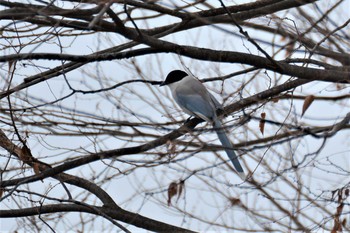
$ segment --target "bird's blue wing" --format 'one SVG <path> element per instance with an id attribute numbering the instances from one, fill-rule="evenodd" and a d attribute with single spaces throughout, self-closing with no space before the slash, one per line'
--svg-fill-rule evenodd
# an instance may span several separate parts
<path id="1" fill-rule="evenodd" d="M 190 94 L 188 93 L 177 93 L 175 97 L 176 102 L 178 103 L 180 107 L 181 107 L 188 113 L 195 116 L 207 121 L 212 121 L 215 115 L 215 108 L 212 103 L 201 96 L 195 93 Z"/>
<path id="2" fill-rule="evenodd" d="M 216 99 L 211 95 L 205 87 L 199 80 L 192 78 L 188 78 L 183 85 L 176 87 L 172 92 L 175 100 L 186 113 L 196 116 L 210 122 L 216 117 L 216 113 L 217 105 L 220 105 Z"/>

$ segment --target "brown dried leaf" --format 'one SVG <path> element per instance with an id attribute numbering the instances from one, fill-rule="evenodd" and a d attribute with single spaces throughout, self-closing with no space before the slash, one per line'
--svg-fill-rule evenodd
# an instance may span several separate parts
<path id="1" fill-rule="evenodd" d="M 169 154 L 173 154 L 171 155 L 175 154 L 176 150 L 176 144 L 171 142 L 170 141 Z"/>
<path id="2" fill-rule="evenodd" d="M 9 61 L 8 64 L 9 65 L 8 70 L 8 74 L 10 77 L 11 71 L 12 73 L 12 68 L 15 63 L 14 61 Z"/>
<path id="3" fill-rule="evenodd" d="M 233 198 L 233 197 L 229 199 L 230 202 L 232 206 L 235 206 L 240 204 L 241 202 L 239 198 Z"/>
<path id="4" fill-rule="evenodd" d="M 35 162 L 34 161 L 33 168 L 34 172 L 36 175 L 40 174 L 40 168 L 39 163 Z"/>
<path id="5" fill-rule="evenodd" d="M 175 182 L 173 182 L 169 185 L 168 190 L 168 205 L 169 207 L 171 203 L 171 199 L 175 196 L 177 195 L 178 187 L 177 188 L 178 184 Z"/>
<path id="6" fill-rule="evenodd" d="M 306 97 L 303 104 L 302 113 L 302 117 L 308 108 L 309 108 L 313 101 L 314 101 L 315 97 L 314 95 L 310 95 Z"/>
<path id="7" fill-rule="evenodd" d="M 19 159 L 23 162 L 31 161 L 33 160 L 32 157 L 30 149 L 25 145 L 23 145 L 23 146 L 18 152 Z"/>
<path id="8" fill-rule="evenodd" d="M 266 113 L 264 112 L 262 113 L 261 114 L 261 119 L 259 123 L 259 127 L 260 131 L 262 134 L 263 136 L 264 132 L 265 122 Z"/>
<path id="9" fill-rule="evenodd" d="M 342 226 L 345 227 L 346 225 L 346 221 L 347 223 L 346 218 L 344 218 L 342 222 Z"/>
<path id="10" fill-rule="evenodd" d="M 3 191 L 4 192 L 2 187 L 1 189 L 0 187 L 0 199 L 3 195 Z"/>
<path id="11" fill-rule="evenodd" d="M 26 138 L 30 137 L 29 136 L 29 131 L 27 129 L 25 132 Z"/>
<path id="12" fill-rule="evenodd" d="M 279 102 L 280 99 L 277 97 L 275 98 L 273 98 L 271 99 L 273 103 L 275 103 Z"/>
<path id="13" fill-rule="evenodd" d="M 343 84 L 337 83 L 336 85 L 336 89 L 339 90 L 341 90 L 345 88 L 345 85 Z"/>
<path id="14" fill-rule="evenodd" d="M 177 201 L 178 201 L 183 191 L 184 187 L 184 181 L 181 181 L 178 185 L 178 196 Z"/>
<path id="15" fill-rule="evenodd" d="M 289 44 L 286 48 L 286 57 L 289 57 L 292 53 L 294 49 L 295 43 L 293 43 Z"/>

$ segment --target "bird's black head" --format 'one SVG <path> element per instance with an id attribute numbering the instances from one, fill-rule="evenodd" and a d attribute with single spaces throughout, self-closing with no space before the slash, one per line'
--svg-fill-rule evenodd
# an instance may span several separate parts
<path id="1" fill-rule="evenodd" d="M 163 82 L 159 85 L 161 86 L 167 85 L 181 80 L 185 77 L 189 75 L 185 72 L 180 70 L 174 70 L 170 72 L 167 76 L 164 82 Z"/>

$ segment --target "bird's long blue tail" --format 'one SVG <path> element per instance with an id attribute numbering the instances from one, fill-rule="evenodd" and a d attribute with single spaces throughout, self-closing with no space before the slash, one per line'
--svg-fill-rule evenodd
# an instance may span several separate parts
<path id="1" fill-rule="evenodd" d="M 222 145 L 238 174 L 241 178 L 243 180 L 245 180 L 246 176 L 245 175 L 242 167 L 240 163 L 236 154 L 233 149 L 232 144 L 227 135 L 225 131 L 222 126 L 221 122 L 217 119 L 212 123 L 214 123 L 214 127 L 220 141 Z"/>

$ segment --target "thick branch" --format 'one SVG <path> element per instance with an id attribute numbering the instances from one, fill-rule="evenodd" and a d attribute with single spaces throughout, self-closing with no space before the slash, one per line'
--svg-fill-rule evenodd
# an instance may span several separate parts
<path id="1" fill-rule="evenodd" d="M 158 232 L 194 232 L 192 231 L 178 227 L 145 217 L 144 216 L 120 209 L 116 209 L 108 206 L 100 207 L 93 206 L 93 208 L 88 206 L 84 206 L 75 204 L 59 204 L 55 205 L 45 205 L 36 207 L 19 209 L 11 210 L 0 210 L 0 218 L 12 218 L 25 217 L 46 214 L 50 213 L 69 212 L 82 212 L 99 215 L 103 213 L 111 217 L 116 220 L 142 228 L 148 230 Z"/>

